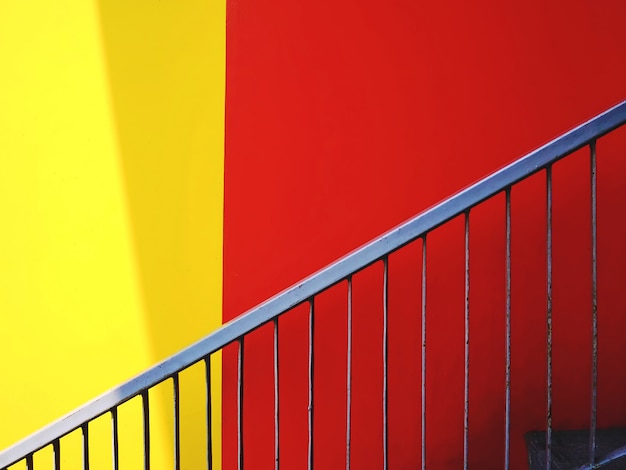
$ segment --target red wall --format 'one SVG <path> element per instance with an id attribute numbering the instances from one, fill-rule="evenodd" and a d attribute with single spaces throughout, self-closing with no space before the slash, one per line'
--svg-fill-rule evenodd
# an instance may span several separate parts
<path id="1" fill-rule="evenodd" d="M 319 0 L 315 2 L 241 0 L 228 2 L 224 250 L 224 320 L 228 320 L 386 230 L 626 97 L 626 5 L 622 0 L 558 2 L 531 0 L 514 4 L 497 1 L 388 2 Z M 583 151 L 554 167 L 554 361 L 555 427 L 586 427 L 589 413 L 589 305 L 588 154 Z M 470 463 L 490 467 L 502 463 L 504 431 L 504 198 L 500 196 L 471 212 L 471 368 Z M 545 427 L 545 176 L 541 174 L 513 189 L 513 318 L 512 447 L 514 468 L 525 468 L 523 432 Z M 457 468 L 462 456 L 463 378 L 463 223 L 458 219 L 430 235 L 428 249 L 428 294 L 427 461 L 436 468 Z M 626 347 L 617 332 L 625 329 L 626 302 L 620 290 L 626 276 L 626 228 L 621 220 L 611 222 L 609 216 L 626 202 L 624 179 L 626 142 L 624 132 L 599 143 L 600 419 L 602 425 L 626 424 L 626 412 L 619 397 L 626 389 L 618 358 L 626 356 Z M 420 460 L 420 287 L 421 246 L 419 242 L 390 257 L 389 435 L 391 467 L 413 469 Z M 354 278 L 353 468 L 375 468 L 382 461 L 381 384 L 382 266 L 378 263 Z M 345 438 L 346 287 L 343 283 L 317 299 L 315 385 L 315 462 L 318 469 L 344 468 Z M 281 318 L 281 461 L 284 468 L 305 468 L 307 441 L 307 308 Z M 248 468 L 273 468 L 273 404 L 271 328 L 265 327 L 246 340 L 245 457 Z M 233 346 L 226 351 L 224 373 L 224 469 L 236 468 L 236 373 Z"/>

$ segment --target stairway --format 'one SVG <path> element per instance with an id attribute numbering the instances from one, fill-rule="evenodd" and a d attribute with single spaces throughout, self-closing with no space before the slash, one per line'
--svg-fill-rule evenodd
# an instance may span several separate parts
<path id="1" fill-rule="evenodd" d="M 553 431 L 552 436 L 552 470 L 576 470 L 589 464 L 589 430 L 567 430 L 565 431 Z M 596 431 L 596 462 L 601 461 L 612 452 L 626 445 L 626 428 L 610 428 Z M 529 432 L 525 437 L 527 444 L 530 470 L 546 469 L 546 432 Z M 626 456 L 622 456 L 597 468 L 605 470 L 621 470 L 626 469 Z"/>
<path id="2" fill-rule="evenodd" d="M 456 450 L 440 445 L 448 454 L 429 464 L 428 469 L 445 468 L 440 462 L 463 462 L 463 468 L 469 468 L 470 436 L 476 436 L 470 423 L 470 210 L 497 196 L 503 204 L 502 263 L 504 309 L 492 310 L 507 328 L 501 340 L 501 414 L 505 417 L 504 459 L 489 468 L 517 466 L 524 457 L 516 452 L 521 435 L 511 431 L 511 403 L 525 411 L 528 404 L 511 396 L 512 357 L 519 357 L 511 352 L 511 190 L 517 183 L 541 172 L 545 180 L 546 223 L 540 222 L 538 231 L 545 230 L 546 290 L 546 318 L 541 318 L 539 328 L 546 326 L 546 375 L 547 382 L 545 425 L 552 426 L 552 168 L 556 162 L 583 149 L 587 153 L 590 171 L 589 230 L 592 243 L 588 279 L 591 279 L 592 302 L 588 306 L 594 355 L 589 373 L 593 397 L 597 397 L 596 141 L 626 123 L 626 100 L 358 248 L 291 287 L 235 318 L 199 341 L 0 452 L 0 470 L 7 470 L 16 463 L 30 470 L 45 452 L 52 453 L 55 469 L 60 469 L 62 450 L 66 436 L 73 435 L 82 441 L 82 446 L 62 451 L 65 458 L 82 459 L 83 468 L 88 469 L 95 453 L 90 454 L 90 427 L 97 420 L 109 426 L 111 437 L 108 441 L 114 469 L 119 469 L 120 448 L 129 448 L 123 431 L 131 420 L 117 418 L 125 413 L 123 406 L 134 400 L 137 445 L 132 448 L 143 461 L 143 468 L 151 468 L 151 452 L 161 441 L 151 437 L 151 410 L 156 404 L 150 393 L 167 386 L 172 393 L 162 403 L 174 412 L 171 427 L 172 468 L 181 469 L 181 441 L 189 434 L 181 431 L 181 403 L 186 395 L 180 388 L 180 374 L 198 365 L 205 378 L 199 392 L 206 397 L 205 414 L 197 425 L 207 437 L 201 452 L 207 469 L 216 468 L 215 448 L 222 442 L 220 418 L 223 416 L 230 452 L 225 468 L 278 468 L 282 451 L 296 452 L 286 446 L 280 447 L 281 437 L 292 431 L 278 417 L 287 415 L 281 404 L 288 393 L 279 393 L 279 372 L 283 380 L 294 368 L 289 363 L 279 362 L 279 317 L 308 314 L 306 358 L 299 363 L 299 390 L 308 390 L 308 402 L 301 400 L 299 411 L 302 420 L 299 468 L 314 469 L 314 396 L 319 397 L 325 383 L 315 374 L 315 340 L 316 329 L 329 328 L 329 323 L 315 322 L 316 302 L 321 293 L 343 283 L 347 294 L 342 308 L 345 314 L 346 379 L 336 379 L 339 387 L 331 399 L 344 400 L 346 413 L 338 413 L 336 428 L 341 434 L 341 454 L 345 453 L 346 468 L 374 468 L 376 464 L 367 462 L 351 467 L 352 432 L 361 423 L 363 408 L 352 407 L 353 348 L 352 276 L 359 275 L 366 267 L 382 263 L 382 278 L 379 276 L 381 354 L 367 366 L 382 371 L 382 383 L 372 384 L 371 390 L 382 405 L 378 423 L 383 431 L 375 439 L 382 438 L 375 446 L 382 451 L 380 468 L 389 469 L 389 456 L 398 445 L 389 436 L 388 403 L 394 399 L 394 381 L 388 380 L 387 370 L 401 370 L 402 364 L 389 360 L 389 311 L 398 307 L 389 301 L 389 256 L 413 242 L 421 249 L 421 268 L 410 270 L 410 281 L 417 291 L 421 283 L 421 309 L 417 301 L 409 305 L 421 324 L 420 342 L 406 346 L 414 352 L 421 350 L 421 438 L 423 464 L 431 457 L 426 458 L 428 445 L 439 445 L 436 432 L 426 425 L 430 401 L 426 355 L 432 359 L 438 351 L 429 346 L 427 354 L 426 320 L 443 313 L 426 300 L 427 286 L 433 282 L 433 257 L 427 263 L 427 253 L 433 253 L 430 234 L 446 223 L 464 218 L 465 304 L 456 318 L 465 319 L 464 367 L 454 379 L 450 373 L 451 383 L 464 384 L 463 428 L 456 430 L 464 445 Z M 256 426 L 248 397 L 261 389 L 248 372 L 256 365 L 250 362 L 263 345 L 250 335 L 264 327 L 274 340 L 267 342 L 263 409 L 272 428 L 263 467 L 251 452 L 246 431 Z M 551 469 L 589 470 L 589 431 L 555 431 L 551 435 Z M 626 428 L 596 431 L 596 462 L 608 460 L 602 470 L 626 469 Z M 546 432 L 529 432 L 526 436 L 530 469 L 546 468 Z M 229 407 L 213 399 L 214 378 L 231 380 Z M 591 423 L 597 423 L 597 400 L 590 404 Z M 444 337 L 460 357 L 462 343 L 451 344 L 455 335 Z M 217 376 L 211 366 L 212 362 L 223 365 L 224 376 Z M 463 395 L 455 394 L 460 412 Z M 287 326 L 280 329 L 283 339 L 290 331 Z M 317 468 L 329 468 L 316 459 Z M 486 366 L 484 377 L 492 375 Z M 484 448 L 492 449 L 488 440 Z"/>

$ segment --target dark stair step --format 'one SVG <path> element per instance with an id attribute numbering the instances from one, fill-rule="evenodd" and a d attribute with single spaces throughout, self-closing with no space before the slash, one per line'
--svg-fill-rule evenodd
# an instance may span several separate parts
<path id="1" fill-rule="evenodd" d="M 575 470 L 589 463 L 589 430 L 571 430 L 566 431 L 552 431 L 552 470 Z M 596 462 L 601 461 L 611 453 L 626 446 L 626 428 L 613 428 L 609 429 L 596 430 Z M 546 469 L 546 432 L 528 432 L 525 437 L 528 450 L 530 470 Z M 599 467 L 603 470 L 626 470 L 626 456 L 621 456 Z"/>

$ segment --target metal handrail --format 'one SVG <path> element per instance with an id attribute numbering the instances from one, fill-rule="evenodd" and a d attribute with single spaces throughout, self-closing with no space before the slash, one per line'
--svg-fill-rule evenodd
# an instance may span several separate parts
<path id="1" fill-rule="evenodd" d="M 592 464 L 590 463 L 583 465 L 574 470 L 591 470 L 600 469 L 622 458 L 626 457 L 626 445 L 611 452 L 602 459 Z"/>
<path id="2" fill-rule="evenodd" d="M 319 271 L 234 319 L 199 341 L 121 385 L 105 393 L 0 453 L 0 468 L 5 468 L 19 461 L 131 399 L 198 362 L 309 299 L 431 231 L 489 198 L 509 188 L 516 183 L 539 171 L 626 123 L 626 100 L 568 132 L 416 216 L 338 260 Z"/>

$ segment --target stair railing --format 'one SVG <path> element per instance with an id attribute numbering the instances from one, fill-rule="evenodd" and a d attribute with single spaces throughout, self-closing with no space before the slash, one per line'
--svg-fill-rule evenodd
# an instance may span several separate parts
<path id="1" fill-rule="evenodd" d="M 595 178 L 595 146 L 596 140 L 626 123 L 626 100 L 411 219 L 227 323 L 201 340 L 119 386 L 107 392 L 0 453 L 0 469 L 4 470 L 16 463 L 25 462 L 28 470 L 33 469 L 33 454 L 49 446 L 53 448 L 55 469 L 60 467 L 60 439 L 79 428 L 83 438 L 83 468 L 89 468 L 89 423 L 106 414 L 111 416 L 113 468 L 119 468 L 117 410 L 120 405 L 138 396 L 143 401 L 144 467 L 149 468 L 150 435 L 149 430 L 148 391 L 171 378 L 177 385 L 180 372 L 202 361 L 206 366 L 208 455 L 207 468 L 212 468 L 210 391 L 211 387 L 210 359 L 212 355 L 233 343 L 238 343 L 238 401 L 237 406 L 238 450 L 238 469 L 243 470 L 243 392 L 244 341 L 249 333 L 270 322 L 274 324 L 275 413 L 278 417 L 277 374 L 278 317 L 301 304 L 309 304 L 309 470 L 313 468 L 312 412 L 313 382 L 313 332 L 314 300 L 317 295 L 342 281 L 348 281 L 349 291 L 353 275 L 376 262 L 383 261 L 386 290 L 388 255 L 421 238 L 424 255 L 428 233 L 459 215 L 465 215 L 466 289 L 469 281 L 468 258 L 469 210 L 499 193 L 505 193 L 507 226 L 507 312 L 507 355 L 505 459 L 504 468 L 509 469 L 510 416 L 510 192 L 513 185 L 542 170 L 546 170 L 548 203 L 547 238 L 551 237 L 551 184 L 552 164 L 586 146 L 590 147 L 592 178 Z M 597 320 L 594 307 L 593 330 L 594 354 L 593 363 L 590 447 L 590 463 L 595 464 L 596 399 L 597 395 Z M 388 468 L 387 417 L 387 305 L 385 300 L 383 353 L 384 386 L 383 427 L 384 469 Z M 426 404 L 425 399 L 426 355 L 425 336 L 426 302 L 422 297 L 422 469 L 425 469 L 425 422 Z M 551 328 L 548 327 L 547 350 L 548 383 L 546 429 L 547 470 L 551 465 Z M 465 376 L 465 393 L 464 468 L 467 468 L 468 444 L 468 379 L 469 373 L 468 352 L 466 347 Z M 174 450 L 180 449 L 179 416 L 175 414 Z M 350 460 L 350 418 L 349 414 L 346 457 L 348 468 Z M 551 246 L 548 242 L 548 290 L 551 284 Z M 423 256 L 422 290 L 426 285 L 426 260 Z M 548 291 L 547 322 L 551 322 L 551 295 Z M 595 179 L 592 184 L 592 206 L 595 215 Z M 174 455 L 176 469 L 180 469 L 180 456 L 177 450 Z M 278 452 L 278 418 L 275 428 L 276 452 Z M 468 332 L 468 314 L 466 305 L 466 336 Z M 595 216 L 592 222 L 592 230 L 595 234 Z M 174 401 L 179 400 L 174 386 Z M 595 270 L 595 235 L 593 257 Z M 280 467 L 277 454 L 275 468 Z M 348 361 L 350 361 L 350 347 L 348 343 Z M 351 372 L 348 365 L 348 385 Z"/>

